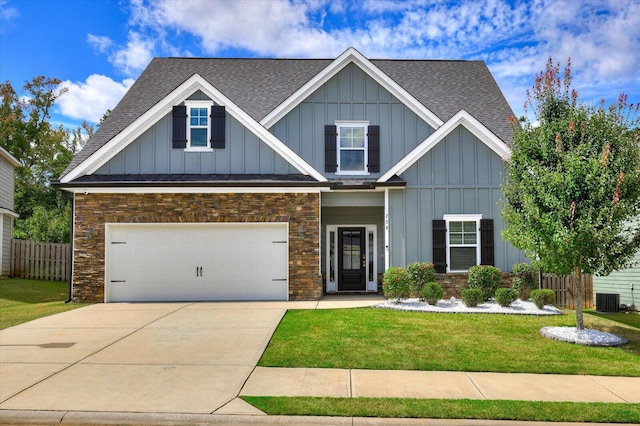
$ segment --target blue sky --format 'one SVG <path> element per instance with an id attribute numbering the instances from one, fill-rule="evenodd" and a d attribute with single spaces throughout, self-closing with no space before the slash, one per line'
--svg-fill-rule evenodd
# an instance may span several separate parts
<path id="1" fill-rule="evenodd" d="M 526 89 L 532 86 L 535 74 L 543 69 L 548 56 L 563 64 L 571 56 L 575 87 L 581 99 L 589 102 L 614 101 L 621 92 L 628 93 L 630 102 L 640 102 L 640 0 L 591 1 L 587 0 L 539 0 L 531 1 L 475 0 L 467 1 L 421 0 L 396 1 L 388 0 L 153 0 L 0 0 L 0 81 L 10 81 L 16 90 L 37 75 L 60 78 L 70 91 L 61 97 L 53 112 L 53 121 L 73 128 L 84 120 L 96 123 L 108 108 L 112 109 L 154 56 L 321 58 L 334 58 L 351 45 L 370 58 L 447 59 L 484 60 L 517 115 L 522 115 Z"/>

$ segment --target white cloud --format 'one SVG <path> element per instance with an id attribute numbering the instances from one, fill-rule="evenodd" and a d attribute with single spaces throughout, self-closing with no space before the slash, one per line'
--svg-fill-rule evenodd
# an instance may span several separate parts
<path id="1" fill-rule="evenodd" d="M 68 92 L 58 99 L 57 104 L 62 114 L 68 117 L 79 120 L 84 120 L 94 123 L 98 123 L 108 109 L 113 109 L 133 83 L 134 79 L 126 79 L 121 82 L 117 82 L 108 77 L 103 75 L 93 74 L 87 78 L 85 82 L 76 82 L 66 81 L 62 82 L 62 86 L 68 88 Z"/>
<path id="2" fill-rule="evenodd" d="M 4 23 L 8 23 L 12 21 L 18 17 L 19 13 L 17 9 L 12 7 L 7 7 L 8 0 L 0 0 L 0 20 Z"/>
<path id="3" fill-rule="evenodd" d="M 154 41 L 145 38 L 137 32 L 130 32 L 128 42 L 126 46 L 118 50 L 110 57 L 110 61 L 121 71 L 130 76 L 136 75 L 146 67 L 153 57 L 154 53 Z"/>
<path id="4" fill-rule="evenodd" d="M 113 45 L 113 41 L 109 37 L 105 36 L 99 36 L 91 34 L 87 34 L 87 42 L 94 47 L 97 52 L 104 53 L 108 51 L 111 47 Z"/>

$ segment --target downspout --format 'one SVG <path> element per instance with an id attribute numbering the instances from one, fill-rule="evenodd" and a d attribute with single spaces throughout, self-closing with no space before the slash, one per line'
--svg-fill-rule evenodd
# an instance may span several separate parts
<path id="1" fill-rule="evenodd" d="M 74 249 L 73 251 L 74 243 L 74 226 L 75 204 L 75 192 L 72 192 L 71 199 L 71 204 L 70 227 L 70 254 L 68 262 L 69 262 L 69 270 L 70 272 L 69 277 L 69 281 L 68 298 L 65 302 L 65 304 L 73 301 L 72 292 L 73 268 L 73 261 Z"/>

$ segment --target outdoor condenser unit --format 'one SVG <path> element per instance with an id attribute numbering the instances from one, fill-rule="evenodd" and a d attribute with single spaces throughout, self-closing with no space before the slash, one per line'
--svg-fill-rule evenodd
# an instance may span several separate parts
<path id="1" fill-rule="evenodd" d="M 619 294 L 607 293 L 596 293 L 596 311 L 606 313 L 615 313 L 619 311 L 620 296 Z"/>

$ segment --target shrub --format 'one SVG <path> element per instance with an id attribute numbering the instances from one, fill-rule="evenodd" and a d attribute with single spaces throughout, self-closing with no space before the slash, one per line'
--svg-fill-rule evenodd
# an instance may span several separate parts
<path id="1" fill-rule="evenodd" d="M 433 263 L 421 262 L 416 262 L 408 265 L 407 269 L 411 279 L 411 290 L 414 296 L 422 298 L 422 290 L 427 283 L 435 281 L 435 269 Z"/>
<path id="2" fill-rule="evenodd" d="M 443 297 L 444 291 L 440 285 L 435 282 L 427 282 L 422 289 L 421 294 L 422 299 L 426 301 L 429 305 L 436 305 L 439 300 Z"/>
<path id="3" fill-rule="evenodd" d="M 555 301 L 555 292 L 550 289 L 539 289 L 531 291 L 531 298 L 538 308 L 541 309 L 546 305 L 551 304 Z"/>
<path id="4" fill-rule="evenodd" d="M 461 293 L 463 301 L 467 307 L 474 307 L 483 301 L 483 295 L 482 290 L 475 288 L 471 288 L 467 289 L 463 289 Z"/>
<path id="5" fill-rule="evenodd" d="M 495 299 L 498 304 L 504 307 L 510 306 L 517 298 L 517 294 L 515 289 L 511 288 L 498 288 L 495 293 Z"/>
<path id="6" fill-rule="evenodd" d="M 383 290 L 385 297 L 393 300 L 398 303 L 401 299 L 408 298 L 410 294 L 410 284 L 411 278 L 408 272 L 404 268 L 396 267 L 391 267 L 385 271 L 383 281 Z"/>
<path id="7" fill-rule="evenodd" d="M 535 286 L 534 279 L 534 274 L 536 270 L 530 263 L 520 263 L 514 264 L 512 270 L 515 275 L 512 288 L 517 292 L 518 297 L 522 300 L 528 300 L 531 290 L 533 290 Z"/>
<path id="8" fill-rule="evenodd" d="M 496 290 L 500 287 L 502 274 L 500 269 L 494 266 L 482 265 L 470 267 L 468 273 L 468 287 L 482 290 L 482 296 L 485 301 L 489 300 L 494 294 Z"/>

